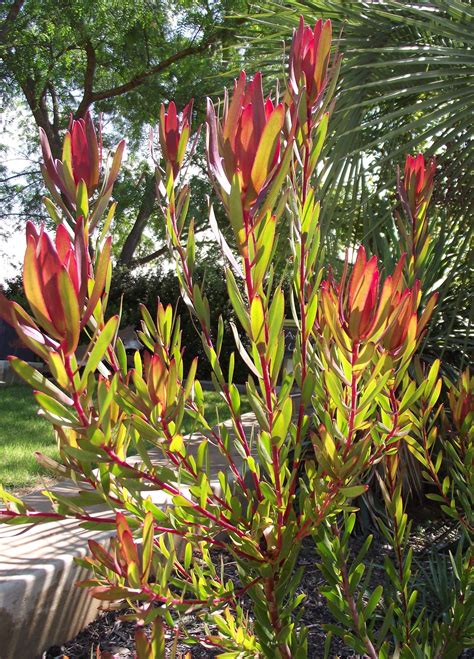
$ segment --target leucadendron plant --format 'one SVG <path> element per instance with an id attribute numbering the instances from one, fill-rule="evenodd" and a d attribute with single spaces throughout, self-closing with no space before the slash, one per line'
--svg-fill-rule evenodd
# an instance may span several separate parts
<path id="1" fill-rule="evenodd" d="M 177 642 L 201 643 L 227 657 L 298 659 L 309 656 L 308 631 L 301 620 L 304 601 L 298 557 L 303 541 L 313 538 L 325 584 L 320 588 L 335 622 L 326 626 L 325 654 L 331 657 L 331 638 L 336 634 L 358 654 L 371 657 L 454 657 L 469 643 L 472 615 L 470 534 L 472 530 L 472 380 L 467 373 L 449 395 L 451 410 L 441 414 L 439 364 L 417 364 L 416 353 L 437 298 L 422 295 L 421 275 L 428 247 L 427 208 L 433 185 L 434 161 L 409 157 L 399 187 L 404 216 L 400 215 L 402 253 L 393 273 L 387 272 L 360 246 L 351 265 L 347 257 L 340 279 L 325 267 L 320 242 L 318 184 L 318 165 L 329 123 L 341 58 L 332 48 L 331 23 L 320 21 L 311 29 L 302 20 L 292 39 L 287 86 L 264 97 L 261 73 L 249 78 L 243 71 L 220 106 L 208 101 L 206 127 L 209 176 L 232 229 L 231 246 L 219 229 L 212 206 L 209 220 L 221 249 L 229 297 L 234 310 L 236 349 L 248 367 L 246 392 L 255 420 L 252 426 L 241 414 L 241 395 L 233 379 L 234 357 L 225 371 L 219 363 L 225 324 L 212 327 L 204 283 L 195 279 L 194 222 L 188 215 L 191 193 L 186 171 L 197 140 L 191 136 L 191 103 L 179 114 L 173 102 L 160 113 L 157 191 L 181 288 L 211 367 L 214 386 L 227 405 L 231 424 L 212 427 L 206 419 L 206 400 L 196 375 L 196 359 L 185 373 L 179 321 L 170 306 L 142 310 L 141 351 L 136 351 L 130 365 L 118 332 L 120 317 L 106 315 L 112 265 L 109 229 L 115 205 L 108 208 L 123 149 L 122 142 L 102 169 L 99 145 L 90 115 L 72 123 L 64 141 L 63 162 L 53 161 L 43 134 L 44 177 L 53 199 L 44 202 L 57 226 L 55 237 L 28 224 L 23 280 L 32 315 L 0 295 L 0 312 L 30 349 L 46 362 L 51 379 L 14 357 L 10 366 L 33 386 L 41 412 L 54 426 L 62 463 L 38 456 L 57 475 L 75 480 L 78 494 L 67 497 L 50 491 L 51 511 L 36 512 L 5 490 L 1 520 L 13 525 L 74 517 L 88 528 L 111 531 L 110 544 L 89 540 L 90 556 L 80 563 L 91 570 L 91 578 L 79 584 L 101 601 L 126 602 L 137 625 L 136 654 L 139 659 L 165 657 L 165 635 L 175 640 L 169 655 L 176 654 Z M 456 584 L 450 610 L 431 623 L 416 598 L 409 541 L 410 525 L 402 496 L 401 446 L 406 446 L 422 464 L 433 497 L 467 537 L 453 561 Z M 356 557 L 349 553 L 359 497 L 367 490 L 369 478 L 377 481 L 387 512 L 379 524 L 388 544 L 384 582 L 371 586 L 367 557 L 370 535 Z M 286 250 L 293 275 L 293 291 L 286 296 L 274 268 L 276 250 Z M 291 368 L 286 368 L 284 326 L 287 307 L 297 328 Z M 239 574 L 233 583 L 220 570 L 219 551 L 232 555 Z M 195 637 L 185 626 L 190 613 L 203 621 L 201 636 Z M 184 437 L 184 417 L 191 417 L 198 435 Z M 281 223 L 290 224 L 290 244 L 279 240 Z"/>

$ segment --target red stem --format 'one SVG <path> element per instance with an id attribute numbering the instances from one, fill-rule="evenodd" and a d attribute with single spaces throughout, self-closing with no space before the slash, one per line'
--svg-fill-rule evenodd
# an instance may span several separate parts
<path id="1" fill-rule="evenodd" d="M 304 290 L 305 286 L 305 239 L 301 234 L 300 276 L 300 305 L 301 327 L 301 391 L 302 393 L 307 374 L 307 346 L 306 327 L 306 310 Z M 283 520 L 287 521 L 290 512 L 292 497 L 296 491 L 300 462 L 299 458 L 294 461 L 292 471 L 292 475 L 289 490 L 288 503 Z M 301 392 L 298 415 L 295 445 L 298 446 L 301 439 L 301 434 L 304 417 L 304 405 Z"/>
<path id="2" fill-rule="evenodd" d="M 51 518 L 51 520 L 61 520 L 70 519 L 70 516 L 62 515 L 58 513 L 52 512 L 30 511 L 30 510 L 23 512 L 17 512 L 9 510 L 0 510 L 0 517 L 11 518 L 11 519 L 19 517 L 40 518 Z M 74 513 L 74 518 L 82 521 L 115 524 L 117 519 L 114 518 L 95 516 L 84 514 Z"/>
<path id="3" fill-rule="evenodd" d="M 402 588 L 401 593 L 405 633 L 405 644 L 409 646 L 411 633 L 410 624 L 410 620 L 408 614 L 408 603 L 405 588 L 402 587 L 404 576 L 404 571 L 403 548 L 399 538 L 399 526 L 396 514 L 393 514 L 394 533 L 393 534 L 394 546 L 397 562 L 399 580 Z M 386 441 L 394 436 L 398 428 L 398 416 L 399 418 L 398 403 L 393 388 L 391 388 L 389 396 L 393 414 L 393 425 Z M 393 456 L 388 456 L 389 464 L 387 471 L 389 486 L 390 497 L 393 498 L 397 486 L 396 475 L 393 479 L 390 467 L 391 458 L 398 462 L 398 453 Z"/>
<path id="4" fill-rule="evenodd" d="M 307 374 L 307 343 L 308 339 L 306 325 L 306 299 L 305 295 L 306 273 L 306 251 L 305 238 L 301 230 L 300 242 L 301 248 L 300 254 L 299 275 L 301 336 L 301 392 L 303 390 Z M 309 182 L 309 163 L 311 150 L 309 141 L 306 141 L 304 146 L 305 150 L 303 169 L 302 198 L 302 206 L 304 207 L 306 201 Z M 300 462 L 299 458 L 294 460 L 292 471 L 287 508 L 284 515 L 284 521 L 286 522 L 290 513 L 292 498 L 296 490 L 297 485 Z M 301 435 L 304 417 L 304 403 L 301 395 L 297 423 L 295 445 L 298 446 L 301 440 Z M 310 135 L 312 124 L 311 109 L 308 109 L 308 117 L 307 121 L 308 135 Z"/>
<path id="5" fill-rule="evenodd" d="M 257 577 L 243 588 L 229 595 L 205 600 L 191 599 L 180 599 L 178 598 L 172 599 L 156 594 L 147 587 L 144 587 L 140 590 L 153 600 L 166 604 L 166 603 L 174 605 L 187 605 L 191 606 L 198 605 L 207 605 L 212 604 L 214 605 L 235 600 L 236 597 L 240 597 L 252 587 L 261 580 L 261 577 Z"/>
<path id="6" fill-rule="evenodd" d="M 240 486 L 244 492 L 248 495 L 248 489 L 238 470 L 234 461 L 231 455 L 228 451 L 223 443 L 221 438 L 215 431 L 211 429 L 210 433 L 218 445 L 220 450 L 224 454 L 228 461 L 230 467 Z M 193 409 L 197 410 L 197 408 L 193 402 L 191 402 L 190 405 Z"/>
<path id="7" fill-rule="evenodd" d="M 240 417 L 235 411 L 231 400 L 230 393 L 227 386 L 223 386 L 223 392 L 233 420 L 238 433 L 238 436 L 247 457 L 251 457 L 251 453 Z M 178 238 L 177 243 L 177 248 L 187 285 L 188 289 L 188 294 L 191 300 L 193 300 L 193 285 L 192 278 L 187 265 L 185 252 L 179 240 L 179 236 L 177 228 L 175 215 L 173 209 L 172 216 L 173 227 Z M 259 480 L 257 475 L 252 471 L 252 476 L 258 500 L 260 501 L 264 498 L 261 492 Z M 199 319 L 200 325 L 208 346 L 214 349 L 213 342 L 206 327 L 203 322 Z M 244 490 L 248 495 L 248 489 L 244 486 Z"/>
<path id="8" fill-rule="evenodd" d="M 343 454 L 343 459 L 346 458 L 349 451 L 352 445 L 354 430 L 354 425 L 357 408 L 357 376 L 354 369 L 357 361 L 359 349 L 359 344 L 356 340 L 353 345 L 351 359 L 351 367 L 352 371 L 351 380 L 351 402 L 347 438 L 345 448 Z"/>
<path id="9" fill-rule="evenodd" d="M 279 451 L 278 446 L 272 445 L 272 462 L 278 511 L 278 519 L 277 528 L 278 540 L 277 538 L 278 547 L 281 547 L 281 528 L 283 523 L 282 504 L 282 490 L 280 478 L 280 461 Z M 260 353 L 260 363 L 262 371 L 266 404 L 268 412 L 268 418 L 270 435 L 272 434 L 273 420 L 274 416 L 273 401 L 272 397 L 274 392 L 271 381 L 269 364 L 267 359 L 265 353 Z M 252 274 L 252 270 L 248 255 L 244 255 L 244 261 L 245 277 L 249 307 L 250 309 L 255 293 L 254 284 Z M 247 241 L 251 232 L 255 243 L 254 233 L 250 225 L 248 212 L 244 212 L 244 218 Z M 266 344 L 268 343 L 269 333 L 266 312 L 264 315 L 264 329 Z"/>
<path id="10" fill-rule="evenodd" d="M 158 478 L 133 466 L 119 458 L 111 448 L 102 443 L 101 447 L 115 463 L 131 471 L 145 480 L 151 482 L 156 485 L 161 489 L 167 492 L 173 496 L 179 496 L 186 500 L 194 510 L 229 531 L 241 537 L 246 537 L 246 534 L 222 517 L 218 517 L 201 506 L 188 497 L 181 491 Z"/>
<path id="11" fill-rule="evenodd" d="M 172 452 L 165 449 L 166 454 L 176 467 L 184 466 L 187 471 L 193 478 L 197 479 L 197 474 L 185 456 L 180 456 L 179 460 Z M 213 493 L 207 499 L 208 503 L 216 502 L 231 512 L 232 510 L 230 506 L 220 497 Z M 167 440 L 171 442 L 173 438 L 169 430 L 168 424 L 165 419 L 162 419 L 162 423 L 163 431 Z"/>
<path id="12" fill-rule="evenodd" d="M 267 604 L 269 613 L 269 617 L 274 630 L 274 637 L 276 638 L 280 633 L 282 629 L 280 617 L 275 592 L 276 585 L 274 576 L 265 579 L 264 586 L 264 590 L 267 600 Z M 281 659 L 291 659 L 291 653 L 287 643 L 279 643 L 278 648 Z"/>
<path id="13" fill-rule="evenodd" d="M 443 498 L 446 506 L 451 509 L 451 499 L 443 492 L 442 484 L 435 469 L 435 467 L 432 461 L 431 454 L 427 445 L 427 439 L 425 427 L 423 423 L 422 430 L 422 440 L 425 459 L 426 459 L 429 472 L 432 479 L 440 494 Z M 456 511 L 458 513 L 457 517 L 458 521 L 463 525 L 471 535 L 473 528 L 469 523 L 465 516 Z M 425 406 L 423 404 L 420 413 L 423 419 L 426 412 Z"/>
<path id="14" fill-rule="evenodd" d="M 360 637 L 364 644 L 367 652 L 367 656 L 373 659 L 378 659 L 378 654 L 374 646 L 367 633 L 366 623 L 364 621 L 362 628 L 360 624 L 360 619 L 356 604 L 352 595 L 351 595 L 347 569 L 347 559 L 343 554 L 340 558 L 340 562 L 339 566 L 341 574 L 342 586 L 342 590 L 350 611 L 354 626 L 354 631 Z M 339 530 L 333 526 L 333 530 L 336 536 L 339 537 Z"/>

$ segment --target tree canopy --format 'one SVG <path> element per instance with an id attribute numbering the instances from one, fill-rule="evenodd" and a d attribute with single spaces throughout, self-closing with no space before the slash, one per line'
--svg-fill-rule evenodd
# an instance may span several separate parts
<path id="1" fill-rule="evenodd" d="M 105 145 L 113 145 L 118 134 L 126 134 L 130 155 L 142 148 L 138 156 L 129 157 L 127 164 L 131 176 L 116 189 L 121 211 L 120 233 L 122 249 L 119 259 L 127 266 L 132 265 L 145 230 L 153 214 L 155 194 L 151 171 L 144 162 L 143 149 L 147 142 L 149 127 L 156 123 L 161 103 L 174 99 L 180 108 L 192 97 L 196 98 L 195 108 L 201 108 L 203 97 L 215 87 L 215 76 L 227 67 L 225 46 L 235 38 L 235 21 L 226 20 L 228 9 L 239 10 L 240 1 L 172 0 L 166 3 L 155 0 L 138 0 L 132 3 L 106 0 L 15 0 L 0 9 L 1 92 L 4 108 L 16 103 L 25 104 L 27 120 L 22 123 L 21 131 L 31 149 L 37 149 L 38 126 L 46 132 L 55 157 L 60 157 L 61 136 L 71 115 L 77 119 L 93 106 L 95 114 L 102 113 Z M 12 176 L 3 169 L 2 191 L 4 214 L 20 203 L 23 215 L 41 214 L 40 205 L 41 185 L 35 168 Z"/>

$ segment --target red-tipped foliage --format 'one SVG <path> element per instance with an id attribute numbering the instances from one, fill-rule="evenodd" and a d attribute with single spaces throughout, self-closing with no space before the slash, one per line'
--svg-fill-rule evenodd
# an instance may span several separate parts
<path id="1" fill-rule="evenodd" d="M 247 83 L 246 72 L 242 72 L 235 83 L 233 96 L 230 102 L 226 99 L 222 121 L 217 119 L 212 101 L 208 101 L 207 123 L 208 131 L 207 146 L 209 167 L 218 184 L 225 193 L 230 192 L 230 185 L 235 175 L 240 179 L 243 207 L 248 210 L 255 202 L 262 189 L 270 182 L 279 161 L 280 151 L 280 135 L 284 121 L 285 111 L 282 103 L 275 106 L 270 98 L 264 99 L 261 74 L 257 73 L 251 82 Z"/>
<path id="2" fill-rule="evenodd" d="M 54 159 L 47 136 L 44 130 L 40 127 L 40 139 L 44 162 L 42 169 L 43 176 L 50 191 L 58 202 L 58 193 L 62 194 L 67 200 L 71 207 L 75 209 L 77 198 L 77 188 L 82 180 L 87 188 L 87 197 L 91 197 L 98 187 L 101 162 L 101 151 L 90 113 L 86 112 L 84 119 L 71 120 L 63 142 L 62 160 Z M 117 146 L 113 161 L 109 170 L 106 175 L 101 194 L 111 193 L 112 187 L 118 174 L 126 141 L 122 140 Z"/>
<path id="3" fill-rule="evenodd" d="M 420 152 L 416 157 L 409 155 L 406 159 L 404 173 L 403 186 L 405 191 L 412 216 L 416 217 L 419 211 L 425 209 L 429 202 L 432 194 L 434 182 L 434 177 L 436 169 L 436 162 L 433 157 L 426 162 L 423 156 Z"/>
<path id="4" fill-rule="evenodd" d="M 23 272 L 24 291 L 34 318 L 29 317 L 17 304 L 8 300 L 0 292 L 0 316 L 15 328 L 21 339 L 33 350 L 42 356 L 41 346 L 48 346 L 61 349 L 66 355 L 72 354 L 77 348 L 81 329 L 85 326 L 104 290 L 110 257 L 111 239 L 107 239 L 97 260 L 96 273 L 93 272 L 87 241 L 87 232 L 84 228 L 83 219 L 79 217 L 72 237 L 63 223 L 58 226 L 53 240 L 41 226 L 39 232 L 31 222 L 27 222 L 26 233 L 27 248 L 25 252 Z"/>
<path id="5" fill-rule="evenodd" d="M 290 54 L 290 81 L 292 92 L 296 95 L 303 85 L 306 90 L 308 109 L 313 107 L 320 97 L 326 85 L 332 38 L 332 27 L 330 19 L 326 21 L 318 20 L 313 29 L 305 24 L 303 17 L 301 17 L 298 29 L 294 31 Z"/>
<path id="6" fill-rule="evenodd" d="M 474 419 L 474 377 L 471 377 L 469 367 L 461 374 L 457 386 L 452 385 L 448 394 L 452 417 L 454 425 L 459 433 L 472 431 Z"/>
<path id="7" fill-rule="evenodd" d="M 193 103 L 192 99 L 185 107 L 180 115 L 178 114 L 175 103 L 171 101 L 166 112 L 164 104 L 161 105 L 160 113 L 159 132 L 160 145 L 162 150 L 163 157 L 168 164 L 172 167 L 174 178 L 178 173 L 183 161 L 187 143 L 189 138 Z"/>
<path id="8" fill-rule="evenodd" d="M 76 185 L 83 179 L 90 195 L 96 188 L 99 181 L 100 158 L 99 147 L 96 134 L 90 113 L 87 112 L 84 119 L 73 120 L 72 117 L 69 127 L 69 133 L 71 137 L 71 148 L 72 170 L 73 175 Z"/>
<path id="9" fill-rule="evenodd" d="M 380 287 L 381 276 L 376 255 L 367 260 L 364 247 L 360 246 L 347 286 L 344 275 L 340 283 L 325 281 L 322 285 L 323 314 L 322 322 L 328 319 L 334 329 L 334 320 L 352 342 L 374 341 L 394 356 L 398 355 L 405 345 L 408 339 L 413 340 L 422 333 L 437 298 L 430 300 L 419 321 L 417 312 L 420 300 L 419 282 L 411 288 L 403 289 L 402 273 L 405 257 L 400 258 L 393 274 L 388 276 Z"/>

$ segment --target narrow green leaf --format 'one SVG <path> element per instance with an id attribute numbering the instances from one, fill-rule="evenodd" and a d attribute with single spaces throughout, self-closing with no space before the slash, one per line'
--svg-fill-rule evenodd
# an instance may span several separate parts
<path id="1" fill-rule="evenodd" d="M 104 328 L 98 336 L 85 365 L 81 378 L 79 388 L 80 392 L 84 390 L 86 386 L 89 374 L 95 372 L 99 364 L 103 358 L 107 350 L 110 346 L 116 332 L 118 323 L 118 316 L 116 315 L 109 319 Z"/>

